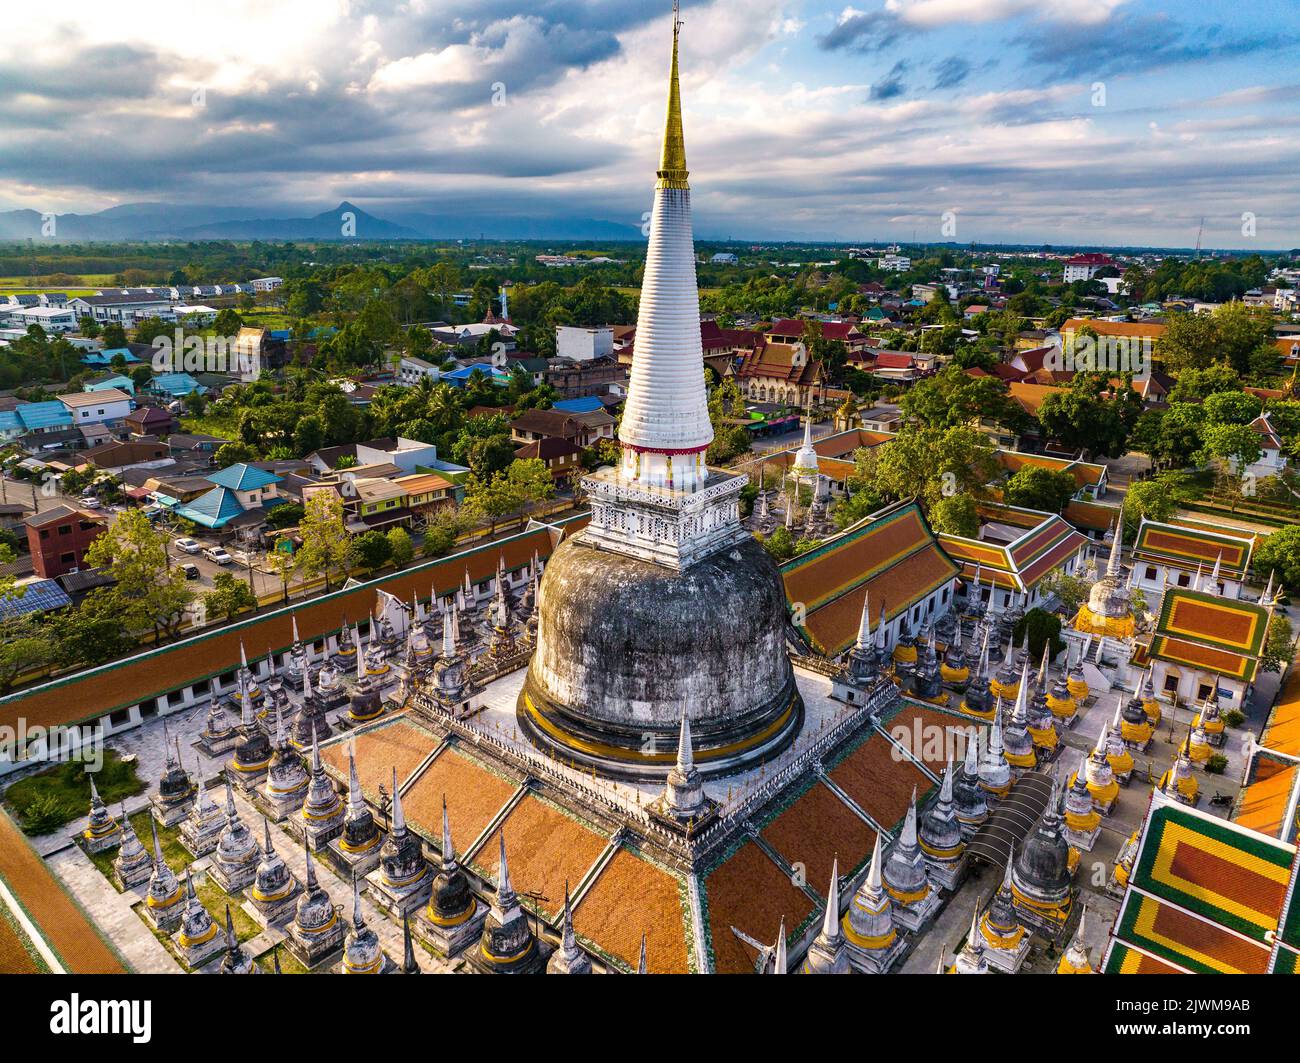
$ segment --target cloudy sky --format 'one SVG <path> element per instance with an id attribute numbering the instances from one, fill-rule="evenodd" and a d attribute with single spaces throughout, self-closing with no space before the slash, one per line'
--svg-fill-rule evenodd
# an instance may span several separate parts
<path id="1" fill-rule="evenodd" d="M 1191 246 L 1204 216 L 1207 247 L 1285 248 L 1300 245 L 1300 0 L 857 0 L 855 7 L 812 0 L 686 0 L 682 63 L 688 151 L 700 234 L 753 238 L 940 240 L 944 212 L 956 212 L 956 240 Z M 62 0 L 43 16 L 22 20 L 21 43 L 0 55 L 0 209 L 85 212 L 142 200 L 247 207 L 250 217 L 310 215 L 348 199 L 371 211 L 592 217 L 638 225 L 648 204 L 662 120 L 670 25 L 667 0 L 237 0 L 181 5 L 140 0 Z"/>

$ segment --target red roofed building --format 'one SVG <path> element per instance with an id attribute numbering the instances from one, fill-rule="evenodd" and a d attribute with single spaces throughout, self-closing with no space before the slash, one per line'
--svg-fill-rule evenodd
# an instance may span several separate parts
<path id="1" fill-rule="evenodd" d="M 1090 253 L 1075 256 L 1065 261 L 1063 281 L 1067 284 L 1082 280 L 1092 280 L 1098 271 L 1102 269 L 1115 266 L 1115 262 L 1107 255 L 1096 253 Z"/>
<path id="2" fill-rule="evenodd" d="M 750 401 L 776 403 L 801 408 L 824 400 L 826 376 L 822 361 L 809 357 L 806 347 L 801 343 L 768 343 L 742 355 L 734 370 L 741 391 Z"/>

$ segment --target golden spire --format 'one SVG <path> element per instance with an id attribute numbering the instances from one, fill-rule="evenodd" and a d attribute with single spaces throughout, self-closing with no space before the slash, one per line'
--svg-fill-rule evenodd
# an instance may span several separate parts
<path id="1" fill-rule="evenodd" d="M 668 106 L 660 169 L 658 175 L 661 187 L 687 189 L 687 174 L 680 94 L 678 52 L 678 46 L 681 23 L 678 0 L 674 0 L 673 11 L 674 25 Z"/>

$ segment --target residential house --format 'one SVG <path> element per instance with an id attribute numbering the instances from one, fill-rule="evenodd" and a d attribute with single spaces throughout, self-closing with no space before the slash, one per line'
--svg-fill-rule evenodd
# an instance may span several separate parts
<path id="1" fill-rule="evenodd" d="M 120 428 L 134 407 L 133 397 L 120 389 L 110 388 L 106 390 L 66 394 L 58 398 L 72 417 L 72 424 L 78 427 L 90 424 L 102 425 L 110 429 Z"/>
<path id="2" fill-rule="evenodd" d="M 85 555 L 91 544 L 106 528 L 106 519 L 97 514 L 64 505 L 60 505 L 25 518 L 24 522 L 34 573 L 44 579 L 52 579 L 60 575 L 83 568 Z"/>
<path id="3" fill-rule="evenodd" d="M 83 457 L 85 461 L 106 472 L 118 474 L 127 469 L 154 469 L 166 467 L 173 463 L 170 451 L 166 444 L 157 441 L 149 442 L 137 441 L 133 442 L 109 442 L 86 451 Z"/>
<path id="4" fill-rule="evenodd" d="M 157 406 L 138 406 L 125 420 L 125 426 L 133 437 L 142 436 L 165 436 L 173 432 L 177 424 L 174 414 Z"/>
<path id="5" fill-rule="evenodd" d="M 514 455 L 516 460 L 541 459 L 556 481 L 569 481 L 582 472 L 581 458 L 582 450 L 573 440 L 556 437 L 547 437 L 538 439 L 519 448 Z"/>
<path id="6" fill-rule="evenodd" d="M 249 464 L 240 463 L 221 470 L 206 477 L 212 488 L 191 501 L 175 507 L 176 514 L 204 527 L 219 531 L 229 528 L 261 523 L 266 509 L 284 502 L 276 489 L 281 477 Z"/>

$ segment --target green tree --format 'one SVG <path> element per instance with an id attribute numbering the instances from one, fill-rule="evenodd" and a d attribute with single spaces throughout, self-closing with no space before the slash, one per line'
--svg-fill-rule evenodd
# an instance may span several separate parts
<path id="1" fill-rule="evenodd" d="M 1038 419 L 1046 435 L 1059 441 L 1069 450 L 1082 450 L 1088 455 L 1121 456 L 1126 450 L 1130 436 L 1143 410 L 1141 397 L 1129 386 L 1129 379 L 1124 376 L 1116 386 L 1105 373 L 1077 373 L 1067 391 L 1048 394 L 1039 408 Z"/>
<path id="2" fill-rule="evenodd" d="M 789 559 L 795 555 L 796 544 L 790 532 L 783 526 L 779 526 L 768 536 L 763 541 L 764 546 L 775 560 L 779 563 Z"/>
<path id="3" fill-rule="evenodd" d="M 93 596 L 111 600 L 121 623 L 133 632 L 152 629 L 156 639 L 177 633 L 187 608 L 194 596 L 187 586 L 184 575 L 179 569 L 171 570 L 166 549 L 167 532 L 153 527 L 141 510 L 125 510 L 92 542 L 86 553 L 86 566 L 104 569 L 116 580 L 114 586 L 97 590 Z"/>
<path id="4" fill-rule="evenodd" d="M 204 595 L 204 604 L 209 615 L 223 617 L 228 621 L 243 612 L 255 610 L 258 604 L 256 596 L 247 582 L 228 572 L 220 572 L 213 579 L 213 590 Z"/>
<path id="5" fill-rule="evenodd" d="M 399 569 L 403 568 L 413 560 L 415 551 L 413 542 L 407 531 L 400 527 L 394 527 L 387 534 L 391 562 Z"/>
<path id="6" fill-rule="evenodd" d="M 939 498 L 929 509 L 928 517 L 935 531 L 975 539 L 979 530 L 979 520 L 975 498 L 966 493 L 960 493 L 955 495 Z"/>
<path id="7" fill-rule="evenodd" d="M 1267 579 L 1269 574 L 1274 573 L 1290 593 L 1300 593 L 1300 524 L 1287 524 L 1271 533 L 1260 542 L 1255 551 L 1253 565 L 1262 582 Z"/>
<path id="8" fill-rule="evenodd" d="M 29 673 L 38 671 L 57 660 L 57 646 L 49 631 L 31 613 L 4 620 L 0 625 L 0 695 L 9 694 L 20 678 Z M 15 594 L 12 588 L 7 595 Z"/>
<path id="9" fill-rule="evenodd" d="M 257 452 L 253 447 L 243 443 L 231 442 L 218 447 L 214 454 L 214 460 L 219 468 L 223 468 L 237 464 L 252 462 L 258 460 Z"/>
<path id="10" fill-rule="evenodd" d="M 1051 648 L 1048 654 L 1053 658 L 1065 649 L 1065 642 L 1060 638 L 1061 622 L 1059 617 L 1040 608 L 1035 608 L 1028 611 L 1017 623 L 1013 632 L 1014 643 L 1018 646 L 1025 646 L 1027 641 L 1027 653 L 1031 661 L 1040 661 L 1044 647 L 1050 640 Z"/>
<path id="11" fill-rule="evenodd" d="M 302 544 L 296 554 L 296 568 L 308 579 L 324 577 L 326 592 L 330 589 L 331 572 L 349 569 L 352 555 L 350 537 L 344 525 L 342 500 L 333 492 L 319 491 L 311 494 L 305 501 L 303 518 L 299 528 Z"/>
<path id="12" fill-rule="evenodd" d="M 1059 514 L 1076 492 L 1075 480 L 1068 472 L 1032 465 L 1025 465 L 1012 475 L 1003 485 L 1003 498 L 1007 504 L 1024 508 Z"/>
<path id="13" fill-rule="evenodd" d="M 1151 409 L 1144 412 L 1136 423 L 1130 442 L 1132 448 L 1148 455 L 1157 467 L 1170 468 L 1186 468 L 1192 465 L 1203 446 L 1203 431 L 1206 418 L 1198 402 L 1174 402 L 1164 409 Z"/>
<path id="14" fill-rule="evenodd" d="M 1158 522 L 1166 522 L 1172 518 L 1187 493 L 1180 478 L 1170 473 L 1147 480 L 1134 482 L 1126 493 L 1123 503 L 1125 537 L 1130 540 L 1134 537 L 1142 519 Z"/>
<path id="15" fill-rule="evenodd" d="M 1289 665 L 1295 654 L 1294 634 L 1290 621 L 1284 612 L 1278 610 L 1273 612 L 1269 624 L 1261 658 L 1262 671 L 1275 673 L 1280 672 Z"/>
<path id="16" fill-rule="evenodd" d="M 357 566 L 372 571 L 377 570 L 388 563 L 392 555 L 392 547 L 386 535 L 378 530 L 372 530 L 358 536 L 352 540 L 351 547 L 352 558 Z"/>
<path id="17" fill-rule="evenodd" d="M 958 426 L 945 429 L 908 426 L 891 441 L 878 447 L 859 451 L 855 456 L 857 480 L 871 482 L 884 496 L 897 500 L 916 496 L 928 512 L 941 498 L 966 493 L 981 497 L 1000 469 L 993 449 L 981 433 L 971 428 Z"/>

